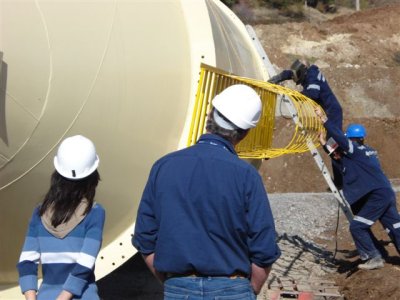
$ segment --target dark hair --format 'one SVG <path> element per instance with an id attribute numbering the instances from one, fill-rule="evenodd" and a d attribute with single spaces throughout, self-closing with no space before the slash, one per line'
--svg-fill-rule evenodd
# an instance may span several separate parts
<path id="1" fill-rule="evenodd" d="M 214 107 L 213 110 L 209 114 L 207 120 L 206 126 L 206 130 L 211 133 L 215 134 L 227 140 L 233 144 L 235 144 L 241 141 L 246 135 L 248 131 L 243 129 L 239 128 L 233 130 L 229 130 L 221 127 L 217 124 L 214 118 L 214 113 L 213 115 Z M 230 122 L 229 120 L 225 118 L 222 114 L 220 114 L 226 121 Z"/>
<path id="2" fill-rule="evenodd" d="M 54 171 L 51 177 L 51 186 L 42 203 L 39 211 L 39 215 L 42 216 L 48 209 L 53 208 L 54 210 L 51 220 L 52 225 L 56 227 L 62 223 L 68 221 L 72 216 L 76 209 L 84 198 L 88 200 L 88 205 L 84 213 L 85 215 L 90 212 L 93 204 L 97 185 L 100 179 L 100 176 L 97 170 L 88 176 L 79 180 L 70 180 L 62 176 L 56 171 Z"/>

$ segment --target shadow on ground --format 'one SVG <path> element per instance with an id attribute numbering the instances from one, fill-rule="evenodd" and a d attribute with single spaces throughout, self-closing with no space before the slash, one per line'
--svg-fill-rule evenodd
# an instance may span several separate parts
<path id="1" fill-rule="evenodd" d="M 98 287 L 101 300 L 159 300 L 163 299 L 163 290 L 161 285 L 155 278 L 148 269 L 140 255 L 136 254 L 124 264 L 108 275 L 97 282 Z"/>

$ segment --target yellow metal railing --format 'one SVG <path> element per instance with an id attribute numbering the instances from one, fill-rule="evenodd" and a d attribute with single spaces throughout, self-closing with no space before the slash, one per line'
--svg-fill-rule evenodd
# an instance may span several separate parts
<path id="1" fill-rule="evenodd" d="M 202 63 L 196 99 L 193 111 L 191 125 L 189 135 L 187 142 L 188 146 L 195 144 L 198 139 L 205 131 L 205 125 L 207 114 L 212 107 L 211 102 L 215 95 L 219 93 L 227 87 L 234 84 L 245 84 L 254 88 L 259 95 L 262 101 L 263 111 L 259 122 L 257 126 L 249 132 L 245 139 L 236 146 L 236 150 L 239 156 L 243 158 L 254 158 L 259 159 L 276 157 L 285 154 L 296 153 L 300 153 L 308 151 L 307 141 L 310 140 L 317 146 L 318 133 L 325 130 L 323 126 L 315 114 L 315 108 L 320 106 L 313 101 L 297 91 L 263 81 L 233 75 L 216 68 L 203 64 Z M 273 137 L 275 122 L 275 110 L 277 101 L 277 97 L 285 97 L 284 101 L 291 101 L 297 111 L 296 120 L 293 135 L 289 143 L 283 148 L 272 148 Z"/>

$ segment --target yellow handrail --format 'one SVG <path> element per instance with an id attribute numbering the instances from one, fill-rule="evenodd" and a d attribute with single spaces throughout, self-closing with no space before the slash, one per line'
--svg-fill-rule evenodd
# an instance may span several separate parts
<path id="1" fill-rule="evenodd" d="M 308 152 L 307 140 L 311 140 L 317 147 L 318 136 L 319 132 L 324 131 L 323 125 L 315 114 L 315 110 L 319 105 L 299 92 L 291 89 L 259 80 L 237 76 L 207 65 L 202 63 L 196 99 L 192 115 L 192 120 L 189 134 L 187 142 L 187 146 L 195 144 L 198 139 L 205 131 L 205 125 L 207 114 L 212 107 L 211 102 L 215 95 L 219 93 L 227 87 L 234 84 L 245 84 L 250 86 L 255 89 L 260 96 L 263 108 L 261 117 L 257 126 L 249 132 L 245 139 L 236 146 L 236 150 L 239 156 L 243 158 L 252 158 L 259 159 L 276 157 L 285 154 Z M 283 148 L 272 148 L 273 137 L 275 122 L 275 113 L 277 97 L 285 97 L 284 101 L 291 101 L 296 109 L 297 113 L 298 122 L 295 123 L 293 135 L 289 143 Z"/>

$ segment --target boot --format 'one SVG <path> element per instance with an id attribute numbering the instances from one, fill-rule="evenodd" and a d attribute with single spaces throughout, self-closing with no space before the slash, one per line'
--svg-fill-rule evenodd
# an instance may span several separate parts
<path id="1" fill-rule="evenodd" d="M 352 250 L 348 251 L 348 252 L 344 254 L 344 257 L 348 259 L 357 257 L 358 255 L 359 257 L 359 252 L 356 250 Z"/>
<path id="2" fill-rule="evenodd" d="M 385 267 L 384 266 L 384 260 L 379 256 L 377 257 L 371 258 L 369 259 L 364 263 L 358 265 L 358 267 L 359 269 L 370 270 L 381 268 Z"/>

